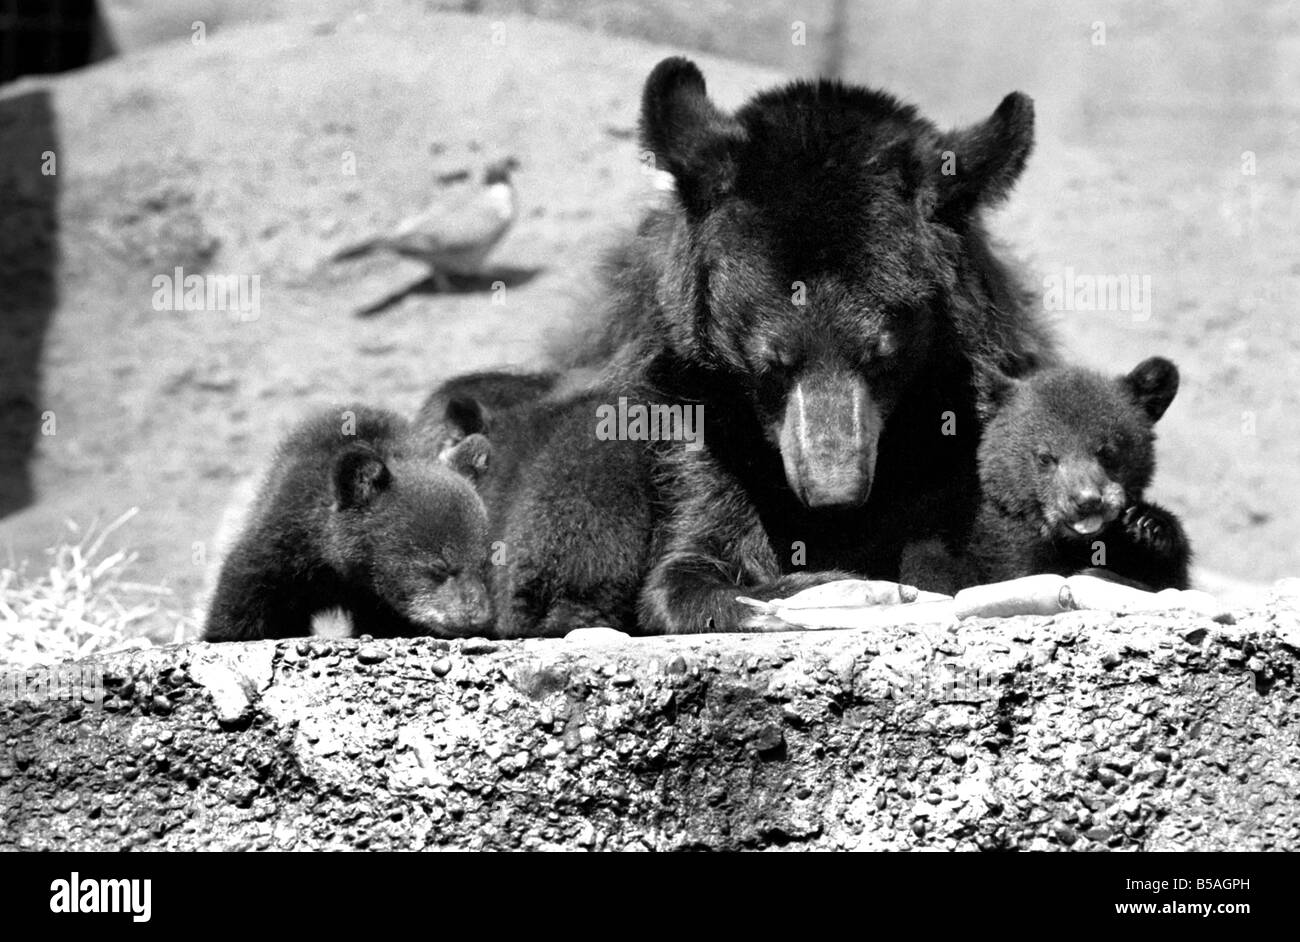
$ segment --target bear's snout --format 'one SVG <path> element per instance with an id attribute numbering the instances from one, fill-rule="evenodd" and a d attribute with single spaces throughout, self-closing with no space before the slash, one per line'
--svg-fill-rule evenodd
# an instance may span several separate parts
<path id="1" fill-rule="evenodd" d="M 1068 459 L 1060 463 L 1057 475 L 1057 488 L 1058 526 L 1080 536 L 1094 535 L 1117 518 L 1126 503 L 1123 487 L 1111 480 L 1099 463 L 1090 460 Z"/>
<path id="2" fill-rule="evenodd" d="M 880 411 L 862 378 L 850 372 L 826 370 L 801 375 L 788 393 L 779 442 L 787 482 L 805 505 L 814 508 L 857 505 L 866 502 L 870 492 L 882 422 Z"/>
<path id="3" fill-rule="evenodd" d="M 457 637 L 478 634 L 489 628 L 493 621 L 491 597 L 482 578 L 475 574 L 464 573 L 447 579 L 441 585 L 425 589 L 412 598 L 405 613 L 410 620 L 436 636 Z"/>

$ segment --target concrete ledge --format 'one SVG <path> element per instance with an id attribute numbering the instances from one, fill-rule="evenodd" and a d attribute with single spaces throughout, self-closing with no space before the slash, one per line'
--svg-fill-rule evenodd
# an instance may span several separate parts
<path id="1" fill-rule="evenodd" d="M 1300 649 L 1300 618 L 1290 604 L 1275 600 L 1218 622 L 1192 615 L 1114 616 L 1094 612 L 964 623 L 952 630 L 901 626 L 869 631 L 635 639 L 491 642 L 305 640 L 218 646 L 195 644 L 110 656 L 81 665 L 103 669 L 106 695 L 102 705 L 46 700 L 0 702 L 0 849 L 314 849 L 318 848 L 813 849 L 1295 849 L 1300 847 L 1300 737 L 1295 668 Z"/>

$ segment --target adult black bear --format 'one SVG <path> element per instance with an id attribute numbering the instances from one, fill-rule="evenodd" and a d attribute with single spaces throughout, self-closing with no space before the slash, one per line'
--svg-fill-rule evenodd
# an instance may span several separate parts
<path id="1" fill-rule="evenodd" d="M 1177 392 L 1179 377 L 1175 364 L 1161 357 L 1151 357 L 1120 378 L 1078 368 L 1051 368 L 1021 381 L 1007 379 L 993 388 L 990 407 L 996 411 L 988 423 L 978 452 L 984 500 L 972 541 L 972 558 L 982 581 L 997 581 L 1038 573 L 1072 574 L 1093 568 L 1152 589 L 1187 588 L 1191 548 L 1176 515 L 1142 498 L 1155 470 L 1153 424 L 1162 417 Z"/>
<path id="2" fill-rule="evenodd" d="M 637 632 L 636 601 L 650 553 L 656 503 L 649 456 L 642 441 L 598 436 L 598 410 L 610 403 L 610 392 L 599 388 L 579 393 L 566 392 L 558 374 L 491 371 L 458 377 L 438 387 L 425 403 L 416 420 L 417 435 L 450 448 L 467 435 L 487 434 L 494 454 L 491 467 L 477 482 L 488 510 L 491 547 L 488 577 L 497 618 L 495 632 L 498 637 L 559 636 L 575 628 L 603 625 L 633 633 Z"/>
<path id="3" fill-rule="evenodd" d="M 646 81 L 641 112 L 641 143 L 676 181 L 672 205 L 653 211 L 610 261 L 611 291 L 604 334 L 576 362 L 606 362 L 614 394 L 649 403 L 704 405 L 704 447 L 659 441 L 651 446 L 652 476 L 663 500 L 639 605 L 640 627 L 651 633 L 741 629 L 749 616 L 736 595 L 773 599 L 846 574 L 897 580 L 903 548 L 914 540 L 964 546 L 978 508 L 976 403 L 991 374 L 1018 376 L 1056 362 L 1053 342 L 1015 278 L 991 250 L 980 210 L 1007 195 L 1033 147 L 1032 103 L 1024 94 L 1009 94 L 986 121 L 946 134 L 889 95 L 832 82 L 795 82 L 757 96 L 733 115 L 711 103 L 699 70 L 686 59 L 661 61 Z M 576 494 L 593 493 L 582 467 L 573 467 L 569 484 Z"/>
<path id="4" fill-rule="evenodd" d="M 485 472 L 490 446 L 481 434 L 465 438 L 440 461 L 417 445 L 406 422 L 389 412 L 355 406 L 320 414 L 299 427 L 281 444 L 243 533 L 224 560 L 205 629 L 205 640 L 224 641 L 310 635 L 312 616 L 337 607 L 350 614 L 356 632 L 379 636 L 476 634 L 490 629 L 492 612 L 482 573 L 487 557 L 487 513 L 470 481 Z"/>

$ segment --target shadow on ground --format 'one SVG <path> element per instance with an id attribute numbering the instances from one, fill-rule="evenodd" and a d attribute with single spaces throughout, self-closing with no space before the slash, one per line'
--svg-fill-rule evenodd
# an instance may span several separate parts
<path id="1" fill-rule="evenodd" d="M 360 308 L 356 313 L 360 317 L 371 317 L 384 313 L 399 303 L 414 295 L 459 294 L 491 293 L 502 288 L 510 289 L 526 285 L 541 273 L 544 269 L 498 266 L 474 276 L 448 276 L 451 292 L 440 290 L 436 279 L 431 277 L 411 286 L 392 293 L 373 303 Z"/>

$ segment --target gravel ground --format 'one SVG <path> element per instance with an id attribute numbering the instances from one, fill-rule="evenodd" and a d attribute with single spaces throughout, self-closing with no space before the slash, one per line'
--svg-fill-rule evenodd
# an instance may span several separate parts
<path id="1" fill-rule="evenodd" d="M 81 662 L 103 671 L 103 706 L 62 701 L 0 702 L 0 849 L 564 848 L 569 849 L 1295 849 L 1300 846 L 1296 665 L 1300 652 L 1300 617 L 1295 598 L 1274 597 L 1216 620 L 1190 615 L 1116 617 L 1098 613 L 966 622 L 949 630 L 901 625 L 883 630 L 632 640 L 616 636 L 552 641 L 308 640 L 240 645 L 181 645 Z"/>

